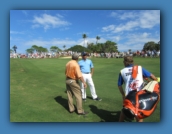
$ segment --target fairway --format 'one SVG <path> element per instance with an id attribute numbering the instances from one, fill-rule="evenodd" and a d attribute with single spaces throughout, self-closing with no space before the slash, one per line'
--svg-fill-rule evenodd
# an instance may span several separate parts
<path id="1" fill-rule="evenodd" d="M 108 58 L 92 58 L 94 66 L 94 71 L 93 80 L 95 85 L 96 91 L 98 96 L 102 98 L 102 102 L 99 102 L 92 100 L 89 88 L 87 88 L 87 93 L 88 97 L 86 102 L 83 102 L 83 106 L 84 110 L 89 112 L 89 114 L 85 116 L 79 115 L 76 113 L 69 114 L 68 109 L 68 104 L 67 95 L 65 92 L 66 88 L 65 83 L 65 76 L 64 72 L 66 63 L 71 59 L 63 58 L 51 58 L 49 59 L 10 59 L 10 121 L 13 122 L 117 122 L 119 118 L 120 111 L 122 107 L 122 97 L 117 87 L 117 83 L 119 72 L 124 66 L 123 63 L 123 58 L 118 59 L 114 58 L 106 59 Z M 160 58 L 139 58 L 135 57 L 134 60 L 136 65 L 141 65 L 155 75 L 155 76 L 160 77 Z M 144 122 L 160 122 L 160 103 L 159 103 L 154 113 L 149 117 L 144 119 Z"/>

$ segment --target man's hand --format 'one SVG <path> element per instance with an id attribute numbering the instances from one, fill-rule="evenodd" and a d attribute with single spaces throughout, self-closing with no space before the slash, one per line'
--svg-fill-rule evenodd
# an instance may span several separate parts
<path id="1" fill-rule="evenodd" d="M 82 82 L 84 86 L 84 88 L 87 88 L 87 85 L 83 78 L 83 76 L 79 78 Z"/>
<path id="2" fill-rule="evenodd" d="M 125 100 L 125 96 L 123 94 L 122 96 L 123 102 Z"/>
<path id="3" fill-rule="evenodd" d="M 85 90 L 87 88 L 87 84 L 85 82 L 83 83 Z"/>

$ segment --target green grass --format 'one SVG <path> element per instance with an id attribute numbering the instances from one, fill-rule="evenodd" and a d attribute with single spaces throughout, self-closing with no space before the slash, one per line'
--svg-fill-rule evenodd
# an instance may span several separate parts
<path id="1" fill-rule="evenodd" d="M 86 102 L 83 102 L 83 106 L 84 110 L 90 113 L 86 116 L 77 115 L 77 113 L 70 114 L 68 111 L 68 106 L 65 83 L 65 77 L 64 73 L 65 69 L 65 64 L 71 59 L 65 59 L 59 58 L 57 59 L 10 59 L 10 121 L 13 122 L 105 122 L 117 122 L 119 117 L 120 111 L 122 107 L 122 98 L 120 93 L 117 87 L 117 81 L 119 72 L 123 67 L 123 58 L 119 59 L 113 58 L 109 59 L 101 58 L 92 58 L 95 68 L 93 78 L 96 89 L 97 95 L 103 99 L 100 103 L 92 100 L 89 88 L 87 88 L 87 92 L 88 98 Z M 160 58 L 134 58 L 135 64 L 140 65 L 151 72 L 156 76 L 160 76 Z M 154 113 L 149 117 L 144 119 L 145 122 L 160 122 L 160 103 L 159 103 Z"/>

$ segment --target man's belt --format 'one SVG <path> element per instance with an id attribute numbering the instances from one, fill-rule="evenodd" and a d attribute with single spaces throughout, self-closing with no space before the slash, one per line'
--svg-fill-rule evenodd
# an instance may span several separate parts
<path id="1" fill-rule="evenodd" d="M 69 78 L 71 77 L 67 77 L 65 78 L 74 80 L 76 79 Z"/>
<path id="2" fill-rule="evenodd" d="M 91 72 L 81 72 L 84 74 L 89 74 Z"/>

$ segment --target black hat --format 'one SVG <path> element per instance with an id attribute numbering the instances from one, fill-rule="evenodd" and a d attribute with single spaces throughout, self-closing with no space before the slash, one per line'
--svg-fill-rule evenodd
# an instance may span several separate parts
<path id="1" fill-rule="evenodd" d="M 82 52 L 81 56 L 82 55 L 83 56 L 87 56 L 87 53 L 86 52 Z"/>

